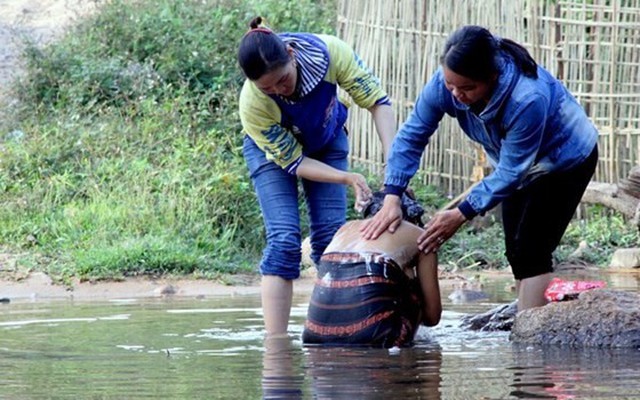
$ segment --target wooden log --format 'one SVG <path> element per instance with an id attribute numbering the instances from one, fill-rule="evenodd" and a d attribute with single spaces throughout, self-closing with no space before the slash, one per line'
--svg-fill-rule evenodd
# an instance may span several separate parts
<path id="1" fill-rule="evenodd" d="M 640 199 L 618 190 L 618 185 L 592 181 L 589 184 L 581 200 L 583 203 L 594 204 L 599 204 L 617 211 L 630 218 L 632 223 L 640 229 Z"/>

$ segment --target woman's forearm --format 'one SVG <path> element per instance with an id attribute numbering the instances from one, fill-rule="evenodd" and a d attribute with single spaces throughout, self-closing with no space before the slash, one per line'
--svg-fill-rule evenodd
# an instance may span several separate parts
<path id="1" fill-rule="evenodd" d="M 349 185 L 354 190 L 355 200 L 355 206 L 356 210 L 361 211 L 370 202 L 372 194 L 371 190 L 368 185 L 365 178 L 361 174 L 339 170 L 312 158 L 304 157 L 297 169 L 297 176 L 309 180 L 319 182 L 343 184 Z"/>
<path id="2" fill-rule="evenodd" d="M 396 132 L 396 124 L 394 111 L 390 105 L 376 105 L 368 109 L 371 112 L 378 135 L 381 141 L 384 153 L 384 160 L 387 161 L 391 147 L 392 142 Z"/>
<path id="3" fill-rule="evenodd" d="M 337 169 L 329 165 L 309 157 L 304 157 L 303 159 L 297 168 L 296 172 L 297 176 L 312 181 L 329 183 L 350 184 L 352 183 L 352 173 Z"/>

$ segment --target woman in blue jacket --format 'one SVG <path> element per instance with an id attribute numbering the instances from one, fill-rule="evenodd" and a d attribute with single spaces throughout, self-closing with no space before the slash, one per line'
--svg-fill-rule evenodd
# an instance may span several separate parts
<path id="1" fill-rule="evenodd" d="M 417 170 L 425 147 L 445 113 L 455 118 L 467 136 L 482 145 L 494 168 L 492 173 L 479 182 L 457 208 L 435 214 L 418 240 L 419 248 L 425 252 L 434 252 L 466 222 L 501 203 L 507 257 L 516 280 L 519 310 L 545 305 L 544 291 L 551 279 L 552 255 L 577 207 L 597 164 L 597 131 L 582 108 L 564 86 L 547 71 L 536 64 L 525 48 L 511 40 L 496 37 L 483 27 L 466 26 L 452 33 L 446 44 L 439 69 L 423 89 L 411 114 L 394 138 L 385 175 L 385 200 L 383 208 L 361 231 L 366 240 L 375 238 L 387 229 L 393 232 L 401 221 L 400 197 Z"/>
<path id="2" fill-rule="evenodd" d="M 292 280 L 299 277 L 301 256 L 301 233 L 298 203 L 298 185 L 301 180 L 308 209 L 313 260 L 317 262 L 334 234 L 346 221 L 347 185 L 354 189 L 357 205 L 363 206 L 370 198 L 371 192 L 363 176 L 348 171 L 348 141 L 344 127 L 349 100 L 341 96 L 337 88 L 342 88 L 357 105 L 370 111 L 386 156 L 396 130 L 395 119 L 389 98 L 377 79 L 348 44 L 334 36 L 305 33 L 276 33 L 262 26 L 260 16 L 251 22 L 251 30 L 244 35 L 239 45 L 238 61 L 246 77 L 239 99 L 239 112 L 244 134 L 243 152 L 262 212 L 266 231 L 267 242 L 260 265 L 262 277 L 262 302 L 265 326 L 268 335 L 286 334 L 292 299 Z"/>

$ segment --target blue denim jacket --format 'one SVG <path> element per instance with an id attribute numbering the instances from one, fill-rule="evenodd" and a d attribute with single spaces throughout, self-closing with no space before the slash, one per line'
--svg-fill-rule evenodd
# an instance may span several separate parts
<path id="1" fill-rule="evenodd" d="M 588 157 L 596 145 L 598 133 L 583 109 L 565 87 L 546 70 L 538 66 L 538 79 L 533 79 L 523 75 L 508 55 L 502 55 L 497 85 L 489 102 L 482 112 L 476 114 L 466 105 L 457 101 L 450 91 L 446 89 L 442 69 L 438 70 L 423 89 L 412 112 L 395 136 L 387 166 L 385 180 L 387 187 L 404 189 L 417 171 L 423 151 L 445 113 L 458 120 L 459 125 L 470 139 L 481 144 L 494 168 L 493 172 L 476 185 L 459 207 L 467 219 L 491 209 L 515 191 L 525 186 L 537 177 L 550 172 L 569 169 L 579 164 Z"/>

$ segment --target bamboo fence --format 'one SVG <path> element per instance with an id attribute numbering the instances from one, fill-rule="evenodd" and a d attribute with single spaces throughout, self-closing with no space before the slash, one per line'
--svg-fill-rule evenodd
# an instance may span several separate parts
<path id="1" fill-rule="evenodd" d="M 406 119 L 419 92 L 439 65 L 440 52 L 449 33 L 463 25 L 472 24 L 485 26 L 497 35 L 510 38 L 524 45 L 536 60 L 564 83 L 583 106 L 599 131 L 600 159 L 594 180 L 612 183 L 626 177 L 631 168 L 640 163 L 640 0 L 459 0 L 453 1 L 423 0 L 338 0 L 338 35 L 353 46 L 361 57 L 380 79 L 392 100 L 398 124 Z M 482 177 L 486 171 L 483 151 L 465 136 L 454 120 L 445 116 L 425 152 L 417 179 L 436 186 L 454 196 Z M 352 162 L 374 173 L 382 174 L 384 157 L 369 112 L 352 106 L 348 126 L 351 134 Z"/>

